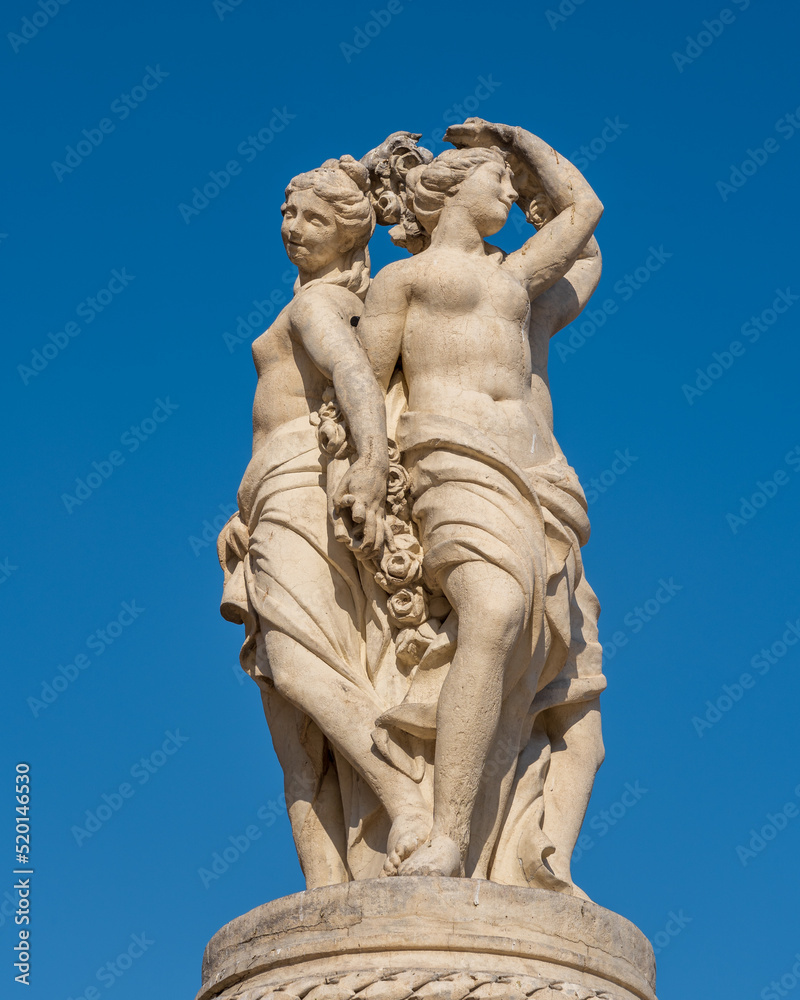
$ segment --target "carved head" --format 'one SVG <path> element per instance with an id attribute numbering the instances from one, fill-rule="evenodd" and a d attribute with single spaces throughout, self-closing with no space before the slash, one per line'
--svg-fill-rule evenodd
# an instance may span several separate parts
<path id="1" fill-rule="evenodd" d="M 500 150 L 495 147 L 487 148 L 480 147 L 444 151 L 429 164 L 415 168 L 408 175 L 409 194 L 414 213 L 425 230 L 430 233 L 434 231 L 445 206 L 458 205 L 475 224 L 483 237 L 493 235 L 504 225 L 517 194 L 512 184 L 512 172 Z"/>
<path id="2" fill-rule="evenodd" d="M 285 192 L 286 201 L 281 209 L 283 217 L 281 232 L 287 254 L 292 262 L 307 273 L 314 274 L 341 257 L 352 259 L 365 249 L 374 229 L 375 217 L 369 198 L 369 181 L 367 169 L 349 155 L 337 160 L 328 160 L 320 167 L 292 179 Z"/>

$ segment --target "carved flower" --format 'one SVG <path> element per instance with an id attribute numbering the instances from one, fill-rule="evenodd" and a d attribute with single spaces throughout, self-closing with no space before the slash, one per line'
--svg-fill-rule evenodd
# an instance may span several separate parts
<path id="1" fill-rule="evenodd" d="M 390 513 L 386 518 L 386 522 L 392 533 L 395 538 L 399 535 L 408 534 L 412 534 L 412 528 L 409 522 L 398 517 Z"/>
<path id="2" fill-rule="evenodd" d="M 317 436 L 320 450 L 330 458 L 341 458 L 348 454 L 350 450 L 345 419 L 335 397 L 333 389 L 329 386 L 323 391 L 323 402 L 318 411 L 312 412 L 309 418 L 312 425 L 317 427 Z"/>
<path id="3" fill-rule="evenodd" d="M 342 423 L 329 419 L 323 419 L 320 423 L 317 430 L 317 437 L 321 451 L 331 458 L 342 458 L 348 453 L 349 447 L 345 428 Z"/>
<path id="4" fill-rule="evenodd" d="M 409 474 L 406 469 L 395 461 L 391 461 L 387 482 L 387 506 L 395 516 L 405 521 L 410 520 L 410 506 L 408 500 Z"/>
<path id="5" fill-rule="evenodd" d="M 381 559 L 380 570 L 376 575 L 375 579 L 382 588 L 390 593 L 419 582 L 422 574 L 422 549 L 417 539 L 411 533 L 404 533 L 394 539 L 395 550 L 391 551 L 386 545 Z"/>
<path id="6" fill-rule="evenodd" d="M 409 482 L 409 475 L 406 469 L 400 464 L 392 463 L 390 465 L 387 482 L 387 494 L 390 498 L 394 496 L 403 495 L 407 491 Z"/>
<path id="7" fill-rule="evenodd" d="M 414 627 L 422 624 L 427 619 L 427 611 L 425 595 L 422 587 L 418 586 L 414 588 L 404 588 L 392 595 L 388 602 L 389 615 L 393 625 L 400 628 Z"/>
<path id="8" fill-rule="evenodd" d="M 418 664 L 429 646 L 436 636 L 436 632 L 431 628 L 423 625 L 422 629 L 414 628 L 405 628 L 398 633 L 395 642 L 397 664 L 402 668 L 407 671 Z"/>

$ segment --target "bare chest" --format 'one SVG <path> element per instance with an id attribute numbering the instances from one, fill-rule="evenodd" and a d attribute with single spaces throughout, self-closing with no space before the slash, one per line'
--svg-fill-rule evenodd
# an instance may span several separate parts
<path id="1" fill-rule="evenodd" d="M 433 254 L 429 252 L 419 258 L 411 289 L 411 303 L 437 314 L 461 315 L 468 313 L 493 316 L 512 324 L 520 324 L 527 319 L 529 308 L 529 300 L 525 289 L 491 258 L 478 258 L 467 254 L 449 253 Z"/>

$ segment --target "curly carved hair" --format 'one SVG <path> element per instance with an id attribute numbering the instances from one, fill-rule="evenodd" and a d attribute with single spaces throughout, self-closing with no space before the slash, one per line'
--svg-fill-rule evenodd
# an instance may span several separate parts
<path id="1" fill-rule="evenodd" d="M 447 150 L 437 156 L 431 163 L 422 165 L 410 171 L 407 178 L 409 202 L 415 216 L 426 231 L 432 234 L 447 199 L 456 193 L 460 184 L 476 169 L 487 162 L 506 163 L 501 151 L 496 147 L 487 148 L 479 147 Z"/>
<path id="2" fill-rule="evenodd" d="M 295 191 L 310 190 L 318 197 L 334 207 L 339 230 L 348 237 L 350 248 L 363 249 L 367 244 L 375 227 L 375 215 L 369 199 L 369 173 L 361 163 L 348 155 L 339 158 L 326 160 L 320 167 L 294 177 L 285 190 L 286 202 Z M 281 209 L 282 214 L 286 208 L 285 202 Z"/>

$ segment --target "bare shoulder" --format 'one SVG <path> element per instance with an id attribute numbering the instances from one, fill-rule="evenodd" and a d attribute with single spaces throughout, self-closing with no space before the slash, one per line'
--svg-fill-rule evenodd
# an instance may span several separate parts
<path id="1" fill-rule="evenodd" d="M 348 289 L 338 285 L 321 283 L 305 289 L 300 289 L 288 306 L 289 318 L 292 328 L 301 331 L 305 329 L 311 324 L 317 324 L 321 321 L 343 320 L 349 323 L 352 316 L 360 316 L 363 310 L 363 304 L 360 298 Z"/>
<path id="2" fill-rule="evenodd" d="M 420 255 L 392 262 L 381 269 L 373 280 L 370 291 L 385 293 L 392 290 L 404 290 L 408 288 L 417 272 Z"/>

